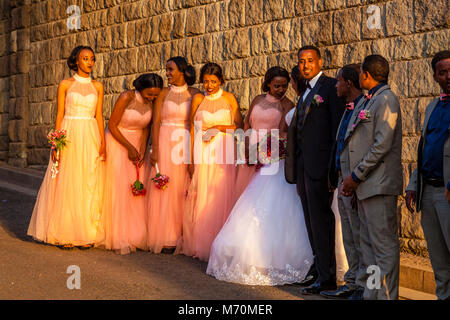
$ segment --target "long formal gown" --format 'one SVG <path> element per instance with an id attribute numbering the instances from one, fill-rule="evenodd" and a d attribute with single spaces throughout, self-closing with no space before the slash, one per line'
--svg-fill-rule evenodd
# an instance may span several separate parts
<path id="1" fill-rule="evenodd" d="M 267 93 L 264 98 L 259 101 L 255 105 L 253 109 L 259 110 L 256 113 L 252 110 L 249 121 L 252 132 L 250 139 L 250 143 L 256 143 L 258 138 L 257 130 L 277 128 L 279 123 L 274 123 L 281 120 L 281 114 L 279 110 L 280 106 L 280 100 Z M 244 191 L 252 179 L 255 173 L 255 166 L 249 166 L 245 165 L 238 165 L 236 182 L 234 194 L 234 201 L 236 202 Z M 264 113 L 260 112 L 265 109 Z"/>
<path id="2" fill-rule="evenodd" d="M 296 192 L 296 186 L 286 183 L 284 175 L 284 160 L 274 163 L 265 165 L 261 170 L 265 168 L 269 171 L 273 165 L 275 174 L 262 174 L 263 171 L 257 171 L 249 184 L 236 203 L 227 221 L 213 243 L 206 273 L 220 280 L 250 285 L 281 285 L 301 281 L 305 277 L 313 262 L 312 250 L 310 245 L 304 220 L 301 201 Z M 253 121 L 257 123 L 260 119 L 268 124 L 269 120 L 264 113 L 268 111 L 255 106 Z M 278 128 L 281 113 L 272 119 L 271 128 Z M 288 123 L 292 118 L 292 111 L 286 115 Z"/>
<path id="3" fill-rule="evenodd" d="M 101 206 L 103 191 L 104 162 L 99 158 L 99 151 L 101 139 L 95 115 L 98 97 L 97 91 L 89 78 L 74 75 L 74 80 L 66 93 L 64 117 L 61 124 L 61 129 L 66 129 L 68 144 L 60 153 L 59 172 L 54 179 L 51 172 L 52 161 L 50 160 L 44 179 L 39 191 L 27 234 L 37 240 L 52 244 L 62 245 L 67 244 L 78 246 L 93 244 L 96 237 L 97 227 L 101 212 Z"/>
<path id="4" fill-rule="evenodd" d="M 189 180 L 189 175 L 187 171 L 187 164 L 190 160 L 190 154 L 186 151 L 190 149 L 189 130 L 189 120 L 192 97 L 186 85 L 180 87 L 176 86 L 171 86 L 162 106 L 161 117 L 161 125 L 159 135 L 159 144 L 158 167 L 161 174 L 167 175 L 170 179 L 166 189 L 158 189 L 150 179 L 146 182 L 150 190 L 148 200 L 149 211 L 148 222 L 148 247 L 151 252 L 160 253 L 163 248 L 175 248 L 182 234 L 183 212 Z M 148 178 L 152 178 L 157 174 L 154 166 Z"/>
<path id="5" fill-rule="evenodd" d="M 114 138 L 108 129 L 105 136 L 107 150 L 106 171 L 103 206 L 103 211 L 97 235 L 96 246 L 113 250 L 121 254 L 127 254 L 137 249 L 147 250 L 147 196 L 134 196 L 131 191 L 131 186 L 137 178 L 137 172 L 136 165 L 131 162 L 128 157 L 128 150 Z M 149 126 L 152 114 L 151 106 L 145 102 L 139 92 L 135 90 L 135 96 L 126 107 L 119 124 L 118 128 L 123 136 L 139 151 L 143 138 L 143 129 Z M 148 159 L 139 169 L 140 181 L 144 181 L 145 175 L 150 167 Z M 144 185 L 147 190 L 149 185 Z"/>
<path id="6" fill-rule="evenodd" d="M 233 134 L 219 132 L 208 143 L 198 138 L 194 146 L 194 155 L 195 171 L 188 192 L 183 223 L 183 237 L 175 251 L 207 261 L 210 253 L 211 244 L 228 217 L 233 205 L 233 190 L 235 182 L 235 147 Z M 199 137 L 207 130 L 217 125 L 230 125 L 234 124 L 231 106 L 220 90 L 215 94 L 205 96 L 198 108 L 194 117 L 194 121 L 202 126 Z"/>

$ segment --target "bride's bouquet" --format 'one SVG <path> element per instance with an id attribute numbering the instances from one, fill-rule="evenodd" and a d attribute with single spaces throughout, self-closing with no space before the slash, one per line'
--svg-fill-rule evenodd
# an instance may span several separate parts
<path id="1" fill-rule="evenodd" d="M 273 156 L 272 136 L 269 132 L 258 144 L 258 154 L 256 166 L 256 170 L 258 170 L 264 165 L 277 162 L 285 158 L 286 154 L 287 139 L 278 137 L 278 157 Z"/>
<path id="2" fill-rule="evenodd" d="M 52 178 L 55 178 L 59 171 L 58 169 L 59 163 L 59 153 L 67 144 L 67 134 L 66 130 L 62 129 L 58 130 L 53 130 L 53 129 L 48 133 L 47 138 L 52 150 L 56 150 L 56 154 L 57 160 L 53 163 L 51 168 Z"/>
<path id="3" fill-rule="evenodd" d="M 159 172 L 158 166 L 156 163 L 155 166 L 157 172 L 155 176 L 151 179 L 155 184 L 155 186 L 159 189 L 163 190 L 167 188 L 167 184 L 169 183 L 169 177 L 166 175 Z"/>
<path id="4" fill-rule="evenodd" d="M 137 176 L 136 180 L 131 186 L 131 190 L 134 196 L 143 196 L 146 194 L 146 190 L 143 183 L 139 180 L 139 161 L 136 161 L 136 172 Z"/>

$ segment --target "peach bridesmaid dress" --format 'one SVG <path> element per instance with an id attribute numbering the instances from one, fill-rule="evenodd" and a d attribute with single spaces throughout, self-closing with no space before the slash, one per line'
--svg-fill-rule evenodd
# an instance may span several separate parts
<path id="1" fill-rule="evenodd" d="M 195 141 L 194 150 L 194 157 L 195 169 L 188 193 L 183 224 L 183 237 L 178 246 L 176 252 L 195 257 L 205 261 L 208 260 L 211 246 L 214 239 L 226 221 L 233 206 L 233 196 L 235 180 L 235 146 L 233 134 L 218 132 L 214 138 L 206 142 L 199 138 Z M 203 133 L 210 128 L 216 125 L 230 125 L 234 124 L 231 107 L 226 98 L 222 96 L 222 88 L 215 94 L 206 96 L 197 109 L 194 119 L 196 126 L 201 123 Z"/>
<path id="2" fill-rule="evenodd" d="M 136 165 L 129 160 L 127 149 L 115 139 L 108 129 L 105 136 L 107 151 L 105 187 L 102 215 L 97 236 L 96 246 L 114 250 L 120 254 L 127 254 L 137 249 L 147 250 L 147 196 L 134 196 L 131 191 L 131 186 L 136 179 Z M 123 114 L 118 127 L 123 136 L 139 151 L 143 136 L 143 130 L 150 124 L 152 113 L 151 106 L 145 102 L 139 92 L 135 90 L 135 98 L 129 102 Z M 139 169 L 139 178 L 143 183 L 145 175 L 149 168 L 149 161 L 146 161 Z M 146 190 L 150 187 L 145 185 Z"/>
<path id="3" fill-rule="evenodd" d="M 279 100 L 267 93 L 264 98 L 254 105 L 249 121 L 252 131 L 250 138 L 250 144 L 257 143 L 258 137 L 257 130 L 265 129 L 269 130 L 276 127 L 277 129 L 282 117 L 281 104 Z M 244 191 L 252 179 L 255 173 L 255 166 L 249 166 L 245 164 L 239 166 L 237 172 L 236 184 L 234 196 L 234 202 L 236 202 Z"/>
<path id="4" fill-rule="evenodd" d="M 187 164 L 190 160 L 190 154 L 186 151 L 190 149 L 189 130 L 189 121 L 192 97 L 187 85 L 182 86 L 171 86 L 162 106 L 161 115 L 161 123 L 159 139 L 159 145 L 158 166 L 160 173 L 168 176 L 170 180 L 165 190 L 158 189 L 150 179 L 156 175 L 155 167 L 152 168 L 147 184 L 150 191 L 148 199 L 148 249 L 154 253 L 160 253 L 163 248 L 175 248 L 182 234 L 183 212 L 187 189 L 190 180 L 187 170 Z"/>
<path id="5" fill-rule="evenodd" d="M 104 162 L 99 158 L 99 151 L 101 139 L 95 116 L 98 97 L 97 91 L 89 78 L 84 78 L 74 74 L 75 80 L 66 92 L 64 118 L 61 124 L 61 129 L 66 129 L 68 144 L 60 153 L 59 172 L 54 179 L 51 173 L 52 162 L 50 158 L 48 167 L 35 204 L 27 234 L 40 241 L 58 245 L 71 244 L 75 246 L 81 246 L 95 243 L 98 221 L 100 216 L 103 191 Z"/>

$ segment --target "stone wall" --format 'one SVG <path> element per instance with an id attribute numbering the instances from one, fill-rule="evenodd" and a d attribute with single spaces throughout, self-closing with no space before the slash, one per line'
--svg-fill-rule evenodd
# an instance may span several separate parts
<path id="1" fill-rule="evenodd" d="M 403 163 L 405 184 L 415 164 L 415 152 L 426 106 L 432 98 L 439 94 L 439 87 L 433 82 L 430 61 L 433 54 L 442 49 L 448 49 L 449 37 L 448 0 L 396 0 L 390 1 L 348 0 L 97 0 L 0 0 L 0 160 L 15 166 L 43 168 L 48 161 L 49 152 L 45 136 L 56 119 L 56 97 L 58 81 L 69 76 L 66 60 L 72 48 L 78 45 L 90 45 L 95 49 L 97 61 L 93 76 L 105 84 L 104 117 L 108 119 L 115 100 L 124 89 L 128 88 L 139 73 L 156 72 L 164 76 L 163 68 L 167 59 L 175 55 L 183 55 L 198 69 L 207 61 L 217 62 L 223 66 L 226 79 L 226 89 L 235 94 L 244 113 L 255 95 L 259 94 L 264 73 L 270 66 L 279 65 L 290 69 L 296 64 L 297 50 L 303 45 L 314 44 L 320 47 L 325 61 L 324 66 L 328 75 L 334 75 L 338 68 L 348 63 L 359 62 L 367 55 L 374 53 L 383 54 L 391 63 L 390 85 L 400 98 L 403 115 Z M 401 222 L 400 228 L 402 249 L 426 256 L 426 247 L 418 216 L 407 211 L 401 198 L 398 211 Z M 77 5 L 80 9 L 80 30 L 69 30 L 67 7 Z"/>

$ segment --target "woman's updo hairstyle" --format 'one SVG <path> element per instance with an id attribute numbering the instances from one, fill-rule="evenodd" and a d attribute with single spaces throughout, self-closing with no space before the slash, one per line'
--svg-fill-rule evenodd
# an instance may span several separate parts
<path id="1" fill-rule="evenodd" d="M 167 62 L 171 61 L 175 63 L 180 72 L 184 73 L 184 78 L 187 84 L 190 86 L 194 84 L 196 80 L 196 74 L 195 70 L 193 66 L 188 64 L 184 57 L 178 56 L 169 59 Z"/>
<path id="2" fill-rule="evenodd" d="M 216 76 L 219 80 L 221 84 L 224 84 L 224 80 L 222 68 L 217 63 L 209 62 L 204 65 L 201 69 L 200 74 L 200 83 L 203 83 L 204 79 L 204 75 L 212 75 Z"/>
<path id="3" fill-rule="evenodd" d="M 263 84 L 262 85 L 262 90 L 263 92 L 267 92 L 270 90 L 269 86 L 268 86 L 275 77 L 282 77 L 286 78 L 289 83 L 290 79 L 290 76 L 287 70 L 281 67 L 277 66 L 268 69 L 265 75 Z"/>
<path id="4" fill-rule="evenodd" d="M 154 88 L 156 87 L 162 89 L 163 87 L 163 79 L 158 75 L 154 73 L 147 73 L 141 75 L 133 81 L 133 85 L 137 91 L 141 92 L 143 90 L 147 88 Z"/>
<path id="5" fill-rule="evenodd" d="M 94 57 L 94 61 L 96 60 L 94 51 L 91 47 L 87 46 L 76 46 L 72 51 L 68 59 L 67 60 L 67 64 L 70 70 L 77 71 L 78 71 L 77 61 L 79 56 L 80 52 L 85 49 L 89 50 L 93 53 Z"/>

